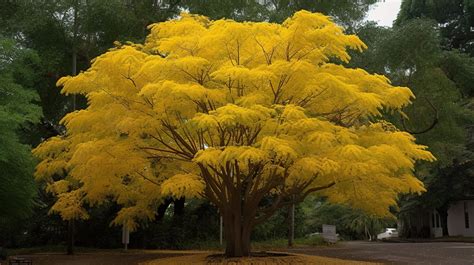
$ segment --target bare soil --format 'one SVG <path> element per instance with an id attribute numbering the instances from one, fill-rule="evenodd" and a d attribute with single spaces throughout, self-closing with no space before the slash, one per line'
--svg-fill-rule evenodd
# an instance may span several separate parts
<path id="1" fill-rule="evenodd" d="M 140 251 L 138 250 L 125 253 L 118 251 L 96 251 L 88 253 L 81 253 L 73 255 L 66 255 L 62 253 L 41 253 L 15 256 L 23 258 L 30 259 L 33 265 L 177 265 L 196 264 L 219 265 L 225 264 L 230 265 L 241 265 L 292 264 L 315 264 L 338 265 L 358 265 L 363 264 L 372 265 L 377 263 L 358 261 L 354 261 L 324 257 L 311 256 L 298 254 L 282 253 L 274 253 L 266 254 L 258 253 L 251 257 L 224 259 L 222 253 L 199 251 Z M 9 264 L 7 262 L 2 264 Z"/>
<path id="2" fill-rule="evenodd" d="M 18 257 L 25 258 L 31 260 L 33 265 L 137 265 L 159 259 L 195 254 L 195 252 L 163 251 L 131 251 L 126 253 L 117 251 L 106 251 L 104 252 L 80 253 L 73 255 L 66 255 L 62 253 L 43 253 L 15 256 Z M 3 264 L 9 264 L 7 261 Z"/>

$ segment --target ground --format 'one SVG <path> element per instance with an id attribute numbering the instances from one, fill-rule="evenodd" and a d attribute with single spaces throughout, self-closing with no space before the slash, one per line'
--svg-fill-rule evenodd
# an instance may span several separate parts
<path id="1" fill-rule="evenodd" d="M 474 243 L 439 242 L 423 243 L 395 243 L 373 242 L 354 241 L 352 242 L 343 242 L 331 247 L 298 247 L 290 249 L 279 249 L 279 251 L 285 251 L 304 255 L 296 257 L 287 257 L 276 264 L 367 264 L 371 262 L 389 264 L 438 264 L 461 265 L 474 265 Z M 204 264 L 206 256 L 216 252 L 198 251 L 169 251 L 155 250 L 151 251 L 133 250 L 124 253 L 118 250 L 98 251 L 80 253 L 72 256 L 56 253 L 38 253 L 21 256 L 33 259 L 33 265 L 126 265 L 197 264 Z M 244 263 L 236 263 L 229 261 L 225 264 L 275 264 L 275 258 L 259 259 L 247 259 Z"/>
<path id="2" fill-rule="evenodd" d="M 222 260 L 209 260 L 208 254 L 201 254 L 197 255 L 187 256 L 161 259 L 143 264 L 144 265 L 181 265 L 185 264 L 208 265 L 220 265 L 224 264 L 229 265 L 254 265 L 287 264 L 291 265 L 310 264 L 339 265 L 375 265 L 380 263 L 361 261 L 355 261 L 323 257 L 298 254 L 276 257 L 261 257 L 237 258 Z"/>
<path id="3" fill-rule="evenodd" d="M 425 243 L 396 243 L 374 242 L 353 241 L 351 242 L 343 242 L 334 247 L 306 248 L 296 248 L 290 251 L 297 253 L 353 260 L 381 262 L 388 264 L 435 264 L 458 265 L 474 265 L 474 243 L 437 242 Z"/>
<path id="4" fill-rule="evenodd" d="M 250 264 L 254 265 L 265 264 L 314 264 L 337 265 L 373 265 L 378 263 L 360 261 L 352 261 L 333 258 L 312 256 L 301 254 L 294 254 L 290 256 L 278 257 L 231 259 L 221 263 L 221 259 L 217 258 L 208 262 L 207 257 L 216 252 L 198 251 L 130 251 L 126 253 L 115 251 L 93 251 L 95 252 L 81 253 L 70 256 L 58 253 L 42 253 L 23 255 L 19 255 L 18 257 L 30 259 L 34 265 L 162 265 L 211 264 L 246 265 Z"/>
<path id="5" fill-rule="evenodd" d="M 197 251 L 138 251 L 132 250 L 125 253 L 118 250 L 114 250 L 112 251 L 103 251 L 83 252 L 72 255 L 66 255 L 63 253 L 39 253 L 24 255 L 19 255 L 16 257 L 26 258 L 32 260 L 34 265 L 137 265 L 159 259 L 179 256 L 199 254 L 203 252 Z"/>

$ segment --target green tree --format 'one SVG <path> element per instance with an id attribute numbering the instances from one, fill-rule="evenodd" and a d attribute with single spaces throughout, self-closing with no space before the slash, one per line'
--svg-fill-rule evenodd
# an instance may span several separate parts
<path id="1" fill-rule="evenodd" d="M 37 145 L 42 139 L 63 133 L 63 128 L 58 124 L 60 119 L 67 113 L 85 105 L 85 99 L 79 96 L 71 98 L 59 94 L 55 84 L 60 76 L 76 73 L 89 67 L 91 60 L 99 54 L 112 47 L 114 41 L 135 40 L 142 40 L 147 34 L 147 27 L 151 22 L 162 21 L 178 13 L 178 1 L 159 1 L 139 0 L 135 1 L 121 0 L 104 1 L 98 0 L 79 0 L 35 1 L 20 0 L 16 1 L 0 1 L 0 33 L 17 40 L 20 45 L 36 51 L 38 55 L 38 66 L 35 70 L 36 75 L 31 80 L 31 85 L 39 94 L 39 101 L 44 115 L 41 122 L 37 126 L 28 128 L 24 138 L 27 143 Z M 42 215 L 47 215 L 47 207 L 35 207 L 35 214 Z M 40 196 L 41 205 L 49 205 L 48 196 Z"/>
<path id="2" fill-rule="evenodd" d="M 205 15 L 213 19 L 228 18 L 238 21 L 267 21 L 280 23 L 298 11 L 303 9 L 314 12 L 319 12 L 331 16 L 336 22 L 344 27 L 348 32 L 352 32 L 356 28 L 362 23 L 371 5 L 379 1 L 377 0 L 356 0 L 358 1 L 342 0 L 335 1 L 331 0 L 264 0 L 236 1 L 228 0 L 216 1 L 194 0 L 183 0 L 180 4 L 182 8 L 194 13 Z"/>
<path id="3" fill-rule="evenodd" d="M 457 49 L 474 55 L 474 45 L 473 41 L 474 37 L 474 32 L 472 29 L 474 26 L 474 0 L 438 0 L 434 1 L 418 0 L 404 0 L 401 5 L 401 9 L 396 20 L 395 24 L 399 26 L 415 18 L 427 18 L 434 19 L 439 25 L 441 34 L 443 37 L 443 46 L 447 49 Z"/>
<path id="4" fill-rule="evenodd" d="M 119 0 L 104 1 L 98 0 L 80 0 L 34 1 L 20 0 L 18 1 L 1 1 L 0 6 L 0 33 L 15 39 L 23 46 L 36 51 L 40 59 L 40 65 L 34 86 L 39 94 L 44 115 L 43 121 L 35 133 L 31 137 L 31 143 L 35 145 L 39 143 L 42 138 L 46 138 L 59 133 L 61 129 L 58 125 L 60 119 L 74 108 L 74 103 L 72 99 L 59 94 L 55 85 L 60 76 L 74 74 L 89 67 L 91 60 L 113 46 L 114 41 L 142 41 L 147 33 L 147 26 L 153 22 L 162 21 L 177 14 L 179 1 Z M 76 108 L 84 107 L 86 101 L 79 97 Z"/>
<path id="5" fill-rule="evenodd" d="M 0 229 L 4 229 L 20 218 L 26 217 L 31 211 L 35 194 L 35 187 L 32 175 L 35 164 L 30 152 L 30 147 L 22 143 L 21 136 L 21 130 L 30 124 L 38 121 L 40 117 L 40 108 L 33 102 L 38 100 L 37 94 L 32 89 L 21 85 L 27 83 L 33 74 L 31 66 L 37 62 L 37 56 L 30 51 L 17 48 L 14 41 L 0 37 L 0 159 Z"/>
<path id="6" fill-rule="evenodd" d="M 412 87 L 417 98 L 412 105 L 405 109 L 407 117 L 402 119 L 399 115 L 388 114 L 392 120 L 409 131 L 417 133 L 417 139 L 420 143 L 428 145 L 438 159 L 437 163 L 429 164 L 418 164 L 417 176 L 425 183 L 428 191 L 422 197 L 414 196 L 403 197 L 401 201 L 401 218 L 407 216 L 422 209 L 429 210 L 437 209 L 441 216 L 445 234 L 447 234 L 447 210 L 451 202 L 463 195 L 473 193 L 473 185 L 469 185 L 465 177 L 467 173 L 461 176 L 447 173 L 453 171 L 462 171 L 462 165 L 471 161 L 473 157 L 472 148 L 472 125 L 474 118 L 472 104 L 473 100 L 474 64 L 473 58 L 459 50 L 453 49 L 447 50 L 448 47 L 442 45 L 445 38 L 442 27 L 434 20 L 414 18 L 398 24 L 392 29 L 379 27 L 374 24 L 367 24 L 359 30 L 359 35 L 369 46 L 367 53 L 362 55 L 354 55 L 353 65 L 365 68 L 372 72 L 385 74 L 390 77 L 394 84 Z"/>
<path id="7" fill-rule="evenodd" d="M 366 67 L 371 72 L 388 75 L 394 84 L 411 87 L 416 97 L 412 105 L 404 109 L 408 117 L 402 118 L 398 115 L 389 114 L 392 120 L 409 131 L 417 133 L 417 140 L 421 143 L 428 145 L 438 159 L 437 165 L 444 166 L 450 165 L 455 157 L 462 157 L 468 151 L 466 144 L 468 131 L 466 126 L 473 122 L 473 113 L 466 105 L 470 99 L 464 95 L 472 93 L 469 83 L 472 78 L 474 66 L 472 59 L 455 51 L 444 51 L 440 45 L 439 32 L 434 22 L 430 20 L 416 19 L 406 23 L 402 26 L 391 29 L 377 27 L 373 24 L 369 24 L 359 30 L 361 38 L 368 43 L 369 48 L 366 54 L 354 55 L 353 65 L 359 67 Z M 423 133 L 419 133 L 431 127 L 436 120 L 434 127 Z"/>
<path id="8" fill-rule="evenodd" d="M 355 209 L 343 204 L 334 204 L 325 200 L 317 199 L 317 201 L 312 203 L 311 208 L 307 210 L 308 216 L 305 221 L 305 225 L 309 227 L 311 232 L 319 231 L 320 233 L 323 224 L 331 224 L 336 226 L 337 232 L 342 239 L 375 239 L 377 234 L 383 231 L 383 228 L 388 227 L 393 227 L 395 222 L 394 217 L 381 217 L 369 214 L 366 212 Z M 307 205 L 306 201 L 303 205 Z"/>

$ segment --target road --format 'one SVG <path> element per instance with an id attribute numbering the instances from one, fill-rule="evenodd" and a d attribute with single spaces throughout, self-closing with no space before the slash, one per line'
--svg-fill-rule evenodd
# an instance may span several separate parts
<path id="1" fill-rule="evenodd" d="M 461 265 L 474 265 L 474 243 L 437 242 L 429 243 L 397 243 L 351 241 L 339 243 L 336 247 L 303 248 L 296 248 L 288 250 L 291 252 L 313 255 L 330 257 L 353 260 L 381 262 L 387 264 L 428 264 L 433 265 L 438 264 Z"/>

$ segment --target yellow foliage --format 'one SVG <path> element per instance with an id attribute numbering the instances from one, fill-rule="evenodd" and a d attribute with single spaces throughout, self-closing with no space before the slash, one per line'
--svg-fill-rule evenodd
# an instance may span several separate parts
<path id="1" fill-rule="evenodd" d="M 177 198 L 188 196 L 195 197 L 200 197 L 200 195 L 203 191 L 205 185 L 200 177 L 192 174 L 177 174 L 164 181 L 161 186 L 161 191 L 163 196 L 171 196 Z"/>
<path id="2" fill-rule="evenodd" d="M 281 256 L 259 257 L 226 258 L 224 259 L 211 259 L 208 257 L 222 253 L 210 252 L 203 252 L 205 253 L 195 251 L 192 253 L 181 251 L 160 251 L 159 253 L 176 255 L 176 257 L 162 258 L 144 262 L 143 265 L 180 265 L 185 264 L 202 265 L 206 264 L 215 265 L 254 265 L 277 264 L 313 264 L 336 265 L 382 265 L 382 263 L 369 262 L 363 261 L 354 261 L 345 259 L 341 259 L 318 256 L 314 256 L 291 253 L 281 253 Z M 157 253 L 156 249 L 153 253 Z"/>
<path id="3" fill-rule="evenodd" d="M 33 153 L 41 160 L 36 171 L 36 178 L 50 182 L 48 189 L 59 197 L 52 209 L 66 219 L 88 217 L 82 206 L 99 204 L 107 200 L 114 200 L 123 207 L 113 223 L 135 228 L 140 220 L 153 219 L 155 206 L 165 197 L 204 196 L 220 207 L 232 200 L 232 191 L 263 192 L 269 197 L 294 193 L 301 195 L 323 187 L 319 193 L 333 201 L 347 203 L 377 215 L 386 215 L 400 193 L 424 191 L 423 185 L 414 175 L 414 164 L 420 160 L 435 160 L 427 148 L 416 144 L 414 137 L 382 119 L 384 111 L 402 112 L 414 97 L 409 88 L 392 86 L 387 78 L 358 69 L 351 69 L 334 62 L 350 60 L 348 49 L 362 51 L 367 47 L 357 36 L 345 34 L 343 30 L 324 15 L 301 11 L 281 24 L 245 22 L 241 23 L 230 20 L 211 21 L 205 17 L 183 13 L 179 18 L 150 26 L 151 32 L 144 45 L 122 45 L 96 58 L 90 69 L 76 76 L 61 78 L 58 82 L 63 94 L 84 94 L 88 100 L 88 108 L 67 114 L 62 121 L 68 132 L 63 136 L 51 138 L 36 148 Z M 54 175 L 64 176 L 63 180 L 53 182 Z"/>

